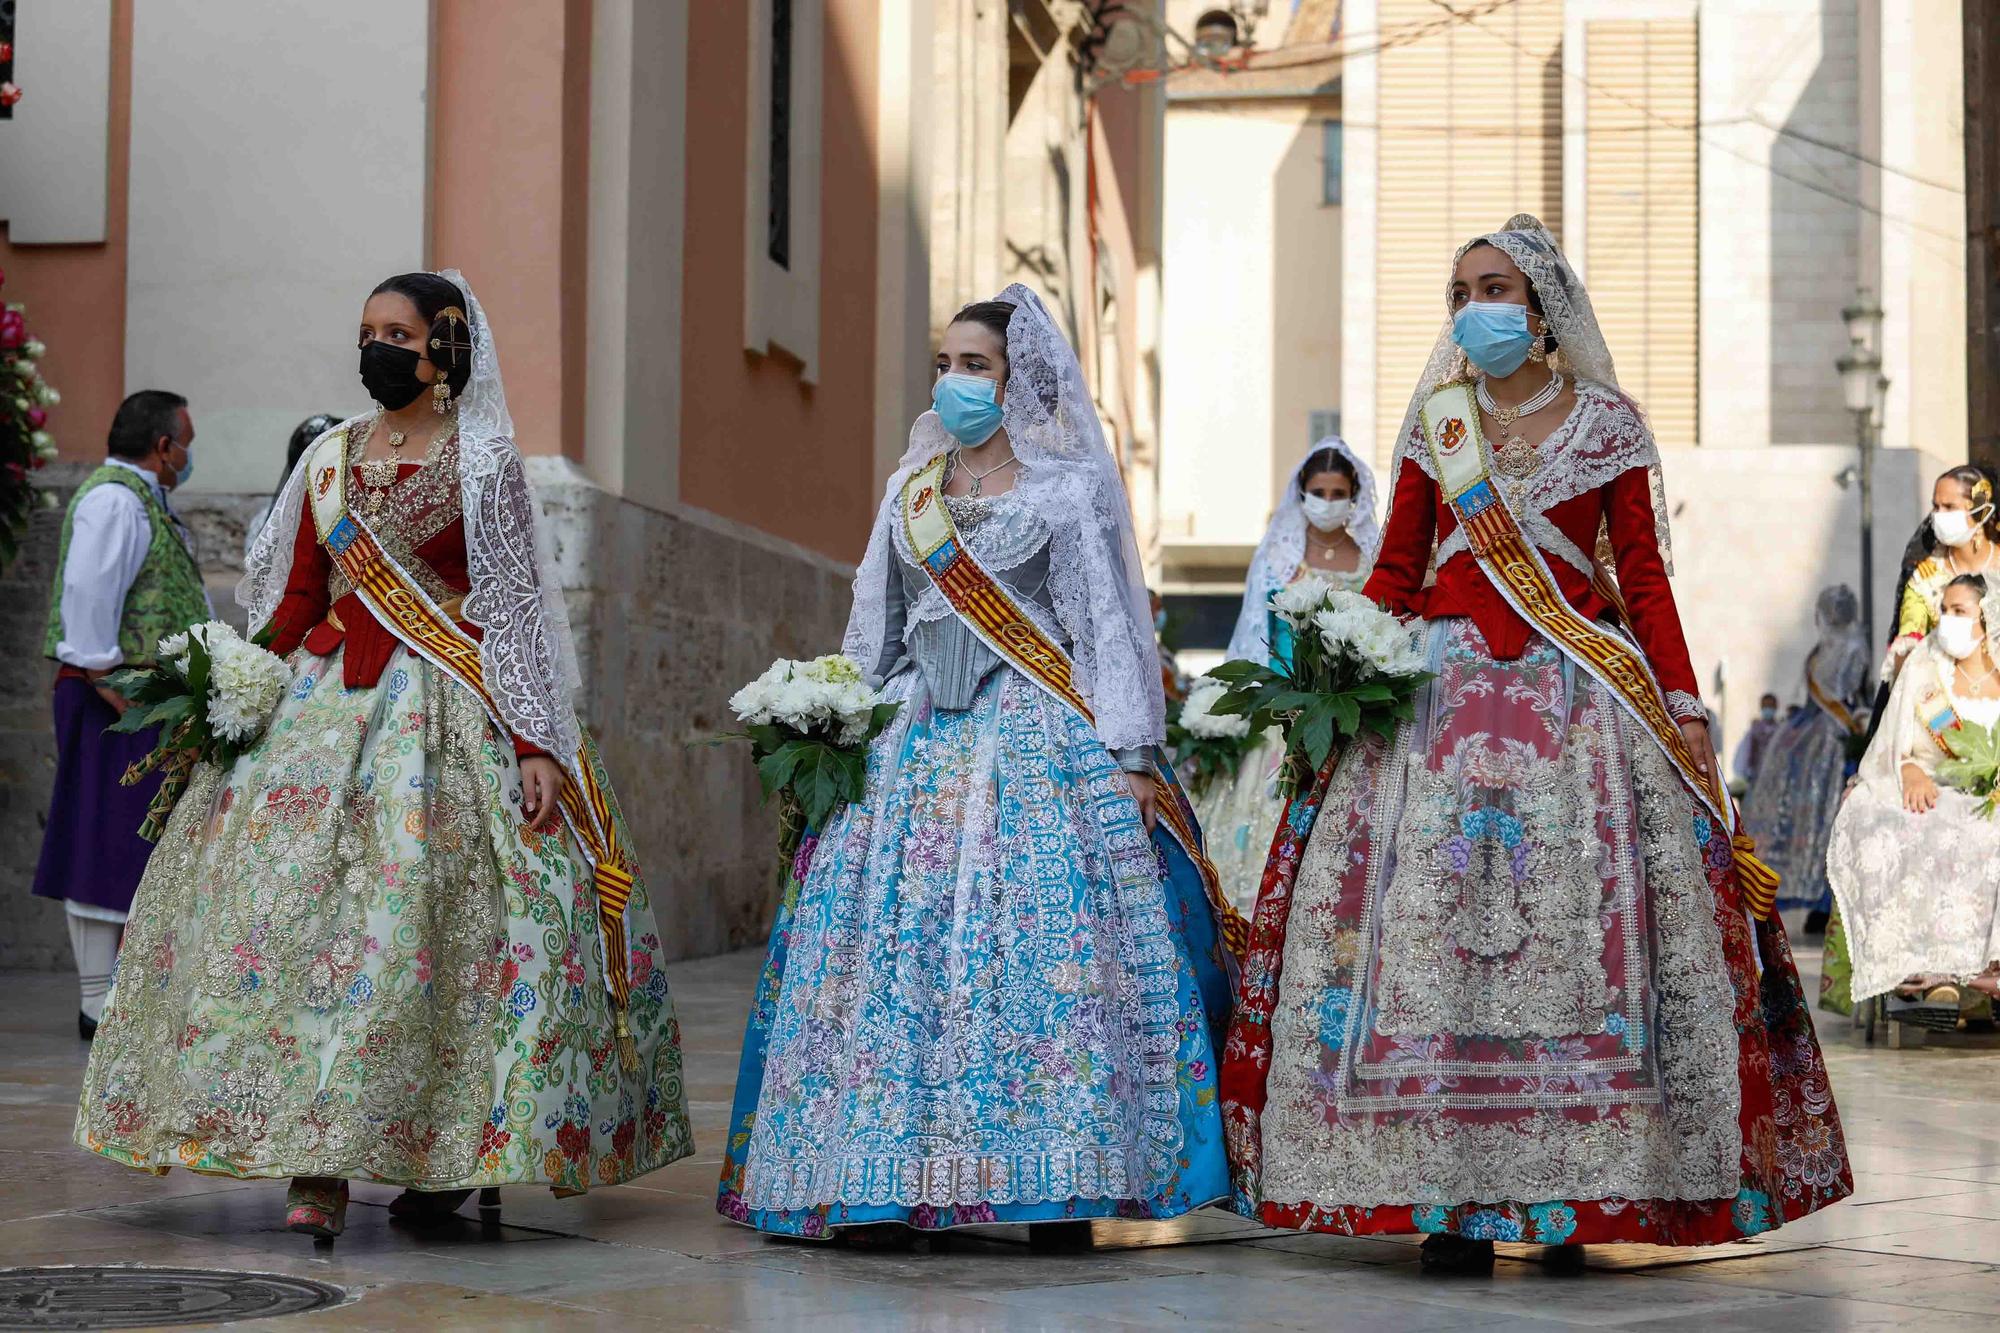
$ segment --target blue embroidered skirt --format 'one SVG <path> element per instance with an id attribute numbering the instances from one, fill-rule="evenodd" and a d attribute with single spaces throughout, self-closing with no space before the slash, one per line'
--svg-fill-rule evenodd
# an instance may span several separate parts
<path id="1" fill-rule="evenodd" d="M 717 1206 L 724 1215 L 762 1230 L 815 1237 L 836 1226 L 896 1221 L 923 1229 L 1103 1217 L 1169 1218 L 1225 1197 L 1230 1189 L 1216 1094 L 1217 1046 L 1229 999 L 1212 916 L 1192 861 L 1162 831 L 1148 838 L 1123 776 L 1091 728 L 1010 667 L 1000 667 L 965 711 L 937 709 L 914 671 L 889 686 L 906 706 L 870 751 L 867 793 L 801 849 L 781 904 L 746 1034 Z"/>

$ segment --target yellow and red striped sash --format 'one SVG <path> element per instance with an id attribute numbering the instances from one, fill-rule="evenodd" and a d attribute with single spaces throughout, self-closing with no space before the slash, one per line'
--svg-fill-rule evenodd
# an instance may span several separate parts
<path id="1" fill-rule="evenodd" d="M 1818 651 L 1816 647 L 1808 656 L 1805 674 L 1808 693 L 1815 703 L 1838 722 L 1851 734 L 1860 735 L 1866 728 L 1842 702 L 1827 694 L 1815 678 L 1813 669 Z"/>
<path id="2" fill-rule="evenodd" d="M 914 555 L 961 619 L 992 649 L 1053 698 L 1072 709 L 1088 725 L 1095 727 L 1094 713 L 1075 682 L 1074 666 L 1066 652 L 1023 612 L 1002 587 L 971 555 L 957 534 L 943 500 L 942 481 L 947 459 L 942 454 L 907 480 L 900 502 L 905 532 Z M 1248 944 L 1248 924 L 1223 895 L 1217 871 L 1203 850 L 1191 807 L 1178 782 L 1155 753 L 1159 821 L 1196 866 L 1226 947 L 1240 961 Z"/>
<path id="3" fill-rule="evenodd" d="M 376 616 L 406 646 L 473 693 L 504 737 L 511 734 L 485 682 L 479 644 L 423 592 L 346 504 L 348 435 L 343 429 L 325 438 L 308 459 L 309 498 L 320 542 Z M 624 845 L 613 801 L 591 738 L 586 731 L 578 754 L 570 761 L 553 755 L 565 773 L 560 802 L 564 819 L 591 864 L 608 986 L 612 995 L 614 1031 L 625 1068 L 637 1069 L 637 1056 L 629 1026 L 629 978 L 624 915 L 638 875 L 636 859 Z"/>
<path id="4" fill-rule="evenodd" d="M 1661 748 L 1690 792 L 1731 838 L 1735 878 L 1744 903 L 1760 919 L 1774 914 L 1778 876 L 1759 860 L 1718 772 L 1703 778 L 1648 663 L 1633 643 L 1580 615 L 1564 596 L 1538 550 L 1524 536 L 1493 476 L 1472 388 L 1459 381 L 1440 388 L 1426 401 L 1421 414 L 1441 493 L 1463 529 L 1476 561 L 1510 605 L 1577 665 L 1606 688 Z"/>

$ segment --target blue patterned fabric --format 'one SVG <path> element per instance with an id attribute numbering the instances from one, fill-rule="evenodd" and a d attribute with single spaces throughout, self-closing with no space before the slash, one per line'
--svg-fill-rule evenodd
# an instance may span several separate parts
<path id="1" fill-rule="evenodd" d="M 921 1228 L 1101 1217 L 1169 1218 L 1227 1196 L 1229 1185 L 1216 1092 L 1216 1056 L 1229 998 L 1213 920 L 1193 864 L 1163 832 L 1148 838 L 1121 772 L 1089 726 L 1009 667 L 993 672 L 966 711 L 934 708 L 917 672 L 889 685 L 907 705 L 871 750 L 866 798 L 838 813 L 789 879 L 746 1032 L 717 1207 L 727 1216 L 766 1231 L 815 1236 L 837 1226 L 896 1220 Z"/>

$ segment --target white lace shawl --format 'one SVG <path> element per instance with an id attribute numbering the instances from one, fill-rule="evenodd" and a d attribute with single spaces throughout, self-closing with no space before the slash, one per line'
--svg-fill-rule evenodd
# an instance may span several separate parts
<path id="1" fill-rule="evenodd" d="M 1586 290 L 1545 225 L 1525 213 L 1510 219 L 1503 230 L 1471 239 L 1459 248 L 1446 275 L 1446 292 L 1458 260 L 1476 245 L 1490 244 L 1507 254 L 1533 286 L 1567 372 L 1575 381 L 1581 410 L 1587 387 L 1597 388 L 1600 410 L 1572 412 L 1568 438 L 1552 451 L 1553 437 L 1541 447 L 1544 463 L 1515 510 L 1526 536 L 1544 551 L 1587 572 L 1592 552 L 1582 552 L 1543 518 L 1545 509 L 1605 481 L 1632 466 L 1648 467 L 1659 549 L 1667 574 L 1673 574 L 1672 544 L 1660 457 L 1640 409 L 1619 388 L 1613 362 Z M 1452 321 L 1447 315 L 1402 420 L 1389 477 L 1392 502 L 1403 459 L 1411 456 L 1430 475 L 1418 414 L 1432 392 L 1447 382 L 1473 379 L 1473 371 L 1452 338 Z M 1449 542 L 1436 551 L 1435 561 L 1445 560 L 1457 546 Z M 1581 457 L 1567 464 L 1560 455 L 1580 446 Z M 1502 481 L 1510 500 L 1516 500 L 1515 488 Z M 1613 410 L 1610 398 L 1623 406 Z"/>
<path id="2" fill-rule="evenodd" d="M 1333 448 L 1354 468 L 1357 481 L 1348 531 L 1361 550 L 1361 569 L 1365 571 L 1374 561 L 1380 539 L 1377 484 L 1373 470 L 1343 438 L 1331 435 L 1315 443 L 1292 471 L 1250 565 L 1242 607 L 1226 653 L 1230 660 L 1263 661 L 1267 654 L 1267 609 L 1270 596 L 1290 582 L 1304 560 L 1306 523 L 1302 502 L 1306 463 L 1323 449 Z"/>
<path id="3" fill-rule="evenodd" d="M 458 402 L 460 488 L 471 588 L 463 609 L 466 620 L 482 629 L 481 658 L 485 683 L 511 733 L 569 765 L 576 763 L 582 735 L 573 700 L 581 679 L 564 598 L 548 558 L 549 542 L 537 533 L 541 513 L 512 437 L 512 424 L 488 323 L 468 284 L 455 269 L 440 273 L 460 288 L 474 346 L 472 374 Z M 282 598 L 291 572 L 294 538 L 304 517 L 306 468 L 296 468 L 250 549 L 237 597 L 255 627 L 268 622 Z M 329 435 L 365 418 L 365 414 L 335 426 Z"/>
<path id="4" fill-rule="evenodd" d="M 1161 744 L 1165 736 L 1165 703 L 1150 605 L 1122 477 L 1108 447 L 1074 353 L 1040 298 L 1026 287 L 1014 283 L 996 298 L 1016 307 L 1009 324 L 1002 422 L 1018 459 L 1016 494 L 1038 514 L 1050 535 L 1050 598 L 1075 660 L 1077 685 L 1094 712 L 1097 732 L 1109 750 L 1125 750 Z M 898 501 L 908 477 L 954 444 L 934 412 L 925 412 L 913 425 L 908 449 L 889 481 L 856 582 L 843 651 L 857 662 L 872 662 L 887 633 L 886 582 L 897 554 L 893 528 L 900 520 Z"/>

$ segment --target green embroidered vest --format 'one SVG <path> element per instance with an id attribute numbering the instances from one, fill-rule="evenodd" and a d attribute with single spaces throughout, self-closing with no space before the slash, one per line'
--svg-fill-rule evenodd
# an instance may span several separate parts
<path id="1" fill-rule="evenodd" d="M 127 666 L 151 663 L 159 640 L 210 618 L 201 571 L 180 537 L 175 524 L 142 476 L 131 469 L 105 464 L 84 481 L 73 499 L 65 518 L 44 646 L 45 655 L 54 659 L 62 636 L 63 574 L 71 544 L 77 503 L 100 485 L 120 484 L 140 498 L 148 518 L 151 534 L 146 560 L 125 596 L 118 641 Z"/>

